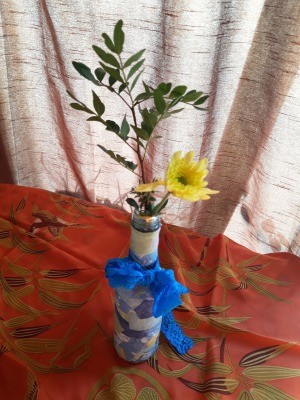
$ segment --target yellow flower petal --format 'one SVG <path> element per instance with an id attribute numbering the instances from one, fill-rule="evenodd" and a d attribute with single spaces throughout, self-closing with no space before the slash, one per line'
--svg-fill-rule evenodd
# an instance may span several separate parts
<path id="1" fill-rule="evenodd" d="M 199 164 L 198 162 L 199 169 L 203 170 L 207 168 L 208 164 L 208 159 L 206 158 L 202 158 L 204 159 L 200 160 Z"/>
<path id="2" fill-rule="evenodd" d="M 180 150 L 179 152 L 174 153 L 167 168 L 165 183 L 167 190 L 175 196 L 192 202 L 200 200 L 205 200 L 210 198 L 209 195 L 218 193 L 218 191 L 212 190 L 207 188 L 208 183 L 205 179 L 208 173 L 208 168 L 207 170 L 208 161 L 206 157 L 198 162 L 194 161 L 194 152 L 192 151 L 188 152 L 182 159 Z"/>
<path id="3" fill-rule="evenodd" d="M 142 184 L 138 186 L 133 190 L 136 192 L 150 192 L 156 189 L 156 187 L 166 184 L 165 183 L 162 179 L 149 183 Z"/>
<path id="4" fill-rule="evenodd" d="M 185 162 L 190 163 L 193 161 L 195 155 L 194 151 L 190 151 L 185 155 L 184 160 Z"/>

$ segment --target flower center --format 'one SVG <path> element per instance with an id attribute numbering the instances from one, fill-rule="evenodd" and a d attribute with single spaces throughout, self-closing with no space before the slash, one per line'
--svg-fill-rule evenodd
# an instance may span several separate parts
<path id="1" fill-rule="evenodd" d="M 177 178 L 178 182 L 182 183 L 183 185 L 187 185 L 188 183 L 187 179 L 183 176 L 180 176 Z"/>

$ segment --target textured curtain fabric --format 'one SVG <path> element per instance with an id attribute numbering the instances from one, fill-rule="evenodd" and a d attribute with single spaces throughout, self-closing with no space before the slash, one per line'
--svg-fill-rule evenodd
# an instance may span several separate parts
<path id="1" fill-rule="evenodd" d="M 221 192 L 207 202 L 193 204 L 173 199 L 164 217 L 167 222 L 188 227 L 208 236 L 224 233 L 232 239 L 258 252 L 286 251 L 299 254 L 300 234 L 299 221 L 300 161 L 299 128 L 299 26 L 300 4 L 298 0 L 255 0 L 251 1 L 167 0 L 113 1 L 93 0 L 1 0 L 0 5 L 0 153 L 1 160 L 0 181 L 62 192 L 116 207 L 125 207 L 124 200 L 128 191 L 137 183 L 134 175 L 117 164 L 98 148 L 96 144 L 101 144 L 134 161 L 134 157 L 123 145 L 120 139 L 97 122 L 85 122 L 85 115 L 70 108 L 66 88 L 87 104 L 92 104 L 92 84 L 77 74 L 72 65 L 72 60 L 82 62 L 94 69 L 98 66 L 98 59 L 90 46 L 102 43 L 101 32 L 112 33 L 116 20 L 123 19 L 126 37 L 125 48 L 127 56 L 146 47 L 144 81 L 155 86 L 161 81 L 187 85 L 191 89 L 198 89 L 210 95 L 207 112 L 188 110 L 162 122 L 157 133 L 163 138 L 151 144 L 146 170 L 148 178 L 162 177 L 171 154 L 178 150 L 194 150 L 197 157 L 208 157 L 210 165 L 209 186 Z M 104 90 L 99 90 L 98 94 L 107 106 L 106 117 L 122 121 L 125 108 Z"/>

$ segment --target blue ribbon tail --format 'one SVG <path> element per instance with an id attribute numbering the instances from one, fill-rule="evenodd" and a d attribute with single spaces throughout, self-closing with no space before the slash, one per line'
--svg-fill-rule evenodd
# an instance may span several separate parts
<path id="1" fill-rule="evenodd" d="M 165 315 L 170 311 L 182 303 L 180 295 L 183 294 L 188 293 L 188 289 L 179 283 L 175 278 L 173 270 L 167 270 L 161 269 L 156 272 L 154 281 L 151 283 L 150 288 L 152 292 L 154 299 L 153 315 L 157 318 L 157 317 Z"/>
<path id="2" fill-rule="evenodd" d="M 190 349 L 194 346 L 194 342 L 182 332 L 181 328 L 175 320 L 173 315 L 171 311 L 163 316 L 162 321 L 161 330 L 170 343 L 171 343 L 180 354 L 184 354 Z"/>

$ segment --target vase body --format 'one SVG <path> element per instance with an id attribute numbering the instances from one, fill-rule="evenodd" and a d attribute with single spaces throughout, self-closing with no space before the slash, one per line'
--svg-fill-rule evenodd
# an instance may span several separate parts
<path id="1" fill-rule="evenodd" d="M 146 360 L 152 356 L 157 349 L 162 317 L 156 318 L 153 315 L 153 308 L 154 300 L 149 287 L 143 286 L 137 286 L 129 290 L 122 287 L 115 289 L 114 342 L 116 350 L 120 357 L 130 362 L 141 362 Z M 147 269 L 152 267 L 158 256 L 158 249 L 160 225 L 158 216 L 153 217 L 142 215 L 136 212 L 132 216 L 131 228 L 130 253 L 131 258 Z"/>

